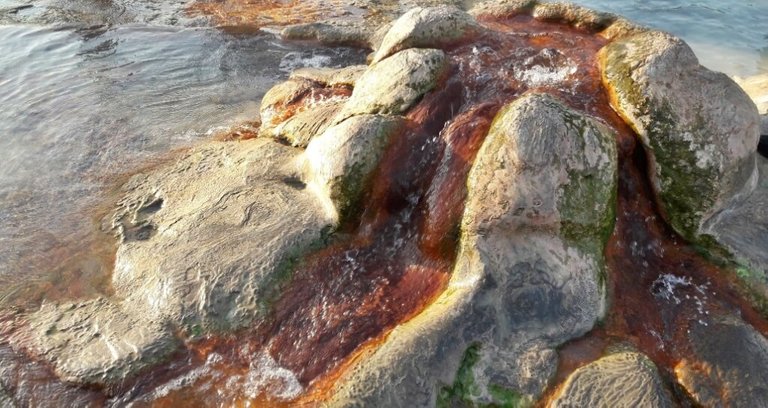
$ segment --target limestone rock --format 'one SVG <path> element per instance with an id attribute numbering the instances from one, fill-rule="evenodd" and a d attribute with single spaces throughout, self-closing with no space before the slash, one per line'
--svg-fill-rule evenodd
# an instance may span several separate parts
<path id="1" fill-rule="evenodd" d="M 532 11 L 534 7 L 538 4 L 538 0 L 491 0 L 487 1 L 481 1 L 476 4 L 469 10 L 469 14 L 476 17 L 479 17 L 484 15 L 496 17 L 506 17 Z"/>
<path id="2" fill-rule="evenodd" d="M 602 251 L 613 223 L 613 202 L 617 180 L 616 136 L 595 121 L 569 110 L 549 96 L 527 95 L 500 111 L 471 169 L 468 181 L 468 197 L 463 220 L 459 255 L 447 289 L 420 314 L 394 329 L 385 342 L 340 379 L 331 405 L 400 406 L 433 406 L 436 402 L 449 406 L 454 403 L 483 404 L 507 404 L 539 398 L 557 367 L 555 347 L 588 331 L 604 311 L 604 294 L 600 283 L 603 266 Z M 586 233 L 577 237 L 567 231 L 577 227 Z M 586 208 L 579 199 L 591 199 Z M 566 195 L 580 198 L 571 202 Z"/>
<path id="3" fill-rule="evenodd" d="M 682 361 L 675 369 L 675 373 L 680 383 L 699 405 L 711 407 L 751 407 L 768 406 L 768 341 L 749 325 L 734 318 L 721 318 L 712 324 L 695 326 L 691 329 L 690 336 L 694 354 L 699 361 Z"/>
<path id="4" fill-rule="evenodd" d="M 622 352 L 607 356 L 578 369 L 568 377 L 561 390 L 550 406 L 554 408 L 601 407 L 623 408 L 648 407 L 672 407 L 673 404 L 654 364 L 649 358 L 642 354 L 634 352 Z"/>
<path id="5" fill-rule="evenodd" d="M 455 7 L 443 6 L 431 8 L 423 8 L 419 7 L 412 9 L 396 20 L 383 39 L 381 44 L 374 56 L 372 62 L 376 63 L 399 51 L 410 48 L 437 48 L 469 38 L 482 30 L 479 24 L 467 13 Z"/>
<path id="6" fill-rule="evenodd" d="M 312 138 L 322 133 L 329 127 L 336 116 L 342 108 L 344 104 L 344 100 L 331 100 L 319 102 L 310 108 L 303 110 L 274 126 L 262 126 L 260 130 L 260 136 L 266 136 L 286 141 L 295 147 L 306 147 Z"/>
<path id="7" fill-rule="evenodd" d="M 352 81 L 360 74 L 359 70 L 336 70 L 308 69 L 293 76 L 287 81 L 279 83 L 270 89 L 263 98 L 260 109 L 261 123 L 257 134 L 262 137 L 270 137 L 287 142 L 295 147 L 306 147 L 311 138 L 327 129 L 343 106 L 348 94 L 347 85 L 338 82 Z M 341 91 L 337 94 L 333 94 L 333 86 L 338 86 Z"/>
<path id="8" fill-rule="evenodd" d="M 315 68 L 313 67 L 297 69 L 291 73 L 289 78 L 295 80 L 310 80 L 328 86 L 339 86 L 341 85 L 354 87 L 355 83 L 368 67 L 365 65 L 353 65 L 342 68 Z"/>
<path id="9" fill-rule="evenodd" d="M 712 217 L 743 194 L 748 194 L 755 184 L 755 149 L 758 139 L 759 118 L 754 105 L 740 88 L 724 74 L 712 72 L 700 66 L 693 52 L 683 41 L 662 32 L 648 31 L 614 41 L 601 50 L 600 55 L 603 80 L 611 94 L 614 107 L 639 135 L 649 157 L 650 177 L 660 206 L 667 222 L 686 239 L 702 243 L 705 239 L 701 235 L 705 225 Z"/>
<path id="10" fill-rule="evenodd" d="M 402 117 L 378 115 L 361 115 L 352 117 L 329 129 L 310 143 L 306 150 L 308 180 L 332 200 L 342 218 L 356 206 L 363 191 L 370 183 L 372 174 L 376 170 L 390 139 L 405 125 Z"/>
<path id="11" fill-rule="evenodd" d="M 334 215 L 327 200 L 306 188 L 300 177 L 297 155 L 299 151 L 265 139 L 255 139 L 237 143 L 212 143 L 194 149 L 173 164 L 133 178 L 124 186 L 125 196 L 112 219 L 113 225 L 123 238 L 117 252 L 113 283 L 116 292 L 126 297 L 123 303 L 149 316 L 162 316 L 192 334 L 214 330 L 234 330 L 248 325 L 267 310 L 273 291 L 287 275 L 291 263 L 323 238 L 324 232 L 334 225 Z"/>
<path id="12" fill-rule="evenodd" d="M 599 12 L 569 3 L 539 3 L 534 8 L 532 14 L 535 18 L 542 20 L 562 22 L 578 28 L 583 28 L 594 32 L 601 31 L 611 25 L 617 17 L 612 14 Z"/>
<path id="13" fill-rule="evenodd" d="M 402 114 L 412 106 L 426 93 L 434 88 L 445 63 L 445 56 L 442 51 L 433 49 L 408 49 L 397 53 L 390 57 L 372 66 L 359 78 L 351 96 L 342 110 L 334 122 L 338 123 L 354 115 L 367 114 Z"/>
<path id="14" fill-rule="evenodd" d="M 755 189 L 743 202 L 729 207 L 718 216 L 707 229 L 707 233 L 732 254 L 735 260 L 740 266 L 737 271 L 737 275 L 749 288 L 753 298 L 752 302 L 764 311 L 768 311 L 768 162 L 768 158 L 758 157 L 759 180 Z"/>
<path id="15" fill-rule="evenodd" d="M 286 40 L 315 40 L 325 45 L 331 46 L 336 45 L 367 46 L 369 43 L 369 30 L 366 25 L 356 21 L 352 22 L 332 20 L 330 21 L 298 24 L 288 26 L 282 29 L 280 36 Z"/>
<path id="16" fill-rule="evenodd" d="M 745 78 L 735 77 L 734 79 L 739 86 L 749 95 L 757 107 L 760 114 L 764 115 L 768 114 L 768 74 L 761 74 Z M 765 131 L 761 134 L 768 134 L 768 131 Z"/>
<path id="17" fill-rule="evenodd" d="M 262 99 L 260 109 L 260 114 L 263 122 L 269 122 L 272 115 L 269 110 L 274 110 L 278 107 L 281 107 L 295 101 L 308 92 L 315 86 L 312 81 L 305 80 L 301 78 L 297 78 L 281 82 L 271 88 L 267 92 Z"/>
<path id="18" fill-rule="evenodd" d="M 66 382 L 93 384 L 117 384 L 142 369 L 155 364 L 174 351 L 178 344 L 168 324 L 161 319 L 125 310 L 119 305 L 102 297 L 93 300 L 61 305 L 45 304 L 29 317 L 29 328 L 33 346 L 41 356 L 52 364 L 59 378 Z"/>

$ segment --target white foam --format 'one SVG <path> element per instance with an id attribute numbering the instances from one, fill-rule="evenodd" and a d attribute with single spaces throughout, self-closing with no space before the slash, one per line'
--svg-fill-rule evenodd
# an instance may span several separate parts
<path id="1" fill-rule="evenodd" d="M 289 400 L 297 397 L 302 393 L 304 389 L 293 372 L 280 366 L 268 353 L 264 352 L 257 353 L 251 362 L 249 370 L 245 376 L 242 386 L 244 395 L 251 398 L 255 398 L 262 394 L 266 393 L 271 397 L 285 400 Z"/>
<path id="2" fill-rule="evenodd" d="M 281 60 L 279 64 L 279 70 L 286 73 L 290 73 L 297 69 L 311 67 L 317 68 L 329 66 L 332 61 L 331 57 L 326 55 L 317 54 L 313 52 L 310 53 L 306 52 L 288 52 Z"/>

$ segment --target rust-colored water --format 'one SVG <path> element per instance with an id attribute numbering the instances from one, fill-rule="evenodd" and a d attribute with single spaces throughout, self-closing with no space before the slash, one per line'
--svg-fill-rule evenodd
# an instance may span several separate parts
<path id="1" fill-rule="evenodd" d="M 425 97 L 409 112 L 407 128 L 392 141 L 364 198 L 363 210 L 338 232 L 332 245 L 305 258 L 285 285 L 270 317 L 258 326 L 232 336 L 207 338 L 190 343 L 174 360 L 110 390 L 81 390 L 58 383 L 48 369 L 40 368 L 37 383 L 64 388 L 74 397 L 92 404 L 135 402 L 136 406 L 288 406 L 320 402 L 342 371 L 357 363 L 364 351 L 383 342 L 391 329 L 422 311 L 444 288 L 452 268 L 466 193 L 466 175 L 499 107 L 532 90 L 551 93 L 575 109 L 598 117 L 617 130 L 621 164 L 617 224 L 607 249 L 611 310 L 602 328 L 563 347 L 557 384 L 576 368 L 599 357 L 611 343 L 629 342 L 648 355 L 667 371 L 681 358 L 688 356 L 686 329 L 711 314 L 738 311 L 765 334 L 765 322 L 741 300 L 717 268 L 706 262 L 666 227 L 658 216 L 647 181 L 643 152 L 630 129 L 612 112 L 601 82 L 595 54 L 606 43 L 603 38 L 562 25 L 537 21 L 526 15 L 502 21 L 484 20 L 484 24 L 496 32 L 453 47 L 448 51 L 450 67 L 436 89 Z M 348 89 L 313 88 L 316 95 L 302 94 L 282 110 L 286 118 L 307 107 L 307 101 L 328 96 L 348 96 Z M 668 273 L 685 280 L 669 292 L 659 279 Z M 8 390 L 18 390 L 20 385 L 4 384 Z"/>
<path id="2" fill-rule="evenodd" d="M 326 378 L 332 378 L 366 347 L 375 347 L 393 327 L 418 313 L 443 289 L 451 271 L 466 192 L 466 176 L 496 113 L 501 106 L 532 88 L 552 93 L 581 109 L 592 112 L 598 110 L 600 82 L 594 57 L 604 40 L 569 28 L 518 17 L 510 22 L 492 24 L 504 33 L 476 39 L 472 44 L 459 44 L 449 52 L 451 67 L 439 86 L 409 112 L 409 127 L 389 147 L 365 201 L 368 205 L 353 224 L 343 227 L 347 238 L 308 257 L 298 269 L 275 305 L 271 321 L 255 330 L 249 342 L 249 355 L 267 352 L 279 366 L 292 372 L 307 396 L 323 395 L 321 387 L 333 385 Z M 159 402 L 170 406 L 189 399 L 194 390 L 186 388 L 169 394 Z M 278 404 L 280 399 L 270 399 L 268 390 L 254 401 Z M 524 72 L 534 69 L 541 77 L 526 77 Z M 272 391 L 273 395 L 281 392 L 279 383 Z M 242 362 L 239 369 L 248 370 L 247 364 Z"/>

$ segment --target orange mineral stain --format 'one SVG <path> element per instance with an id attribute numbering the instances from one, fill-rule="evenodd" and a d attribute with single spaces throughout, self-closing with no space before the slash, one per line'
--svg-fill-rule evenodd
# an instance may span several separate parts
<path id="1" fill-rule="evenodd" d="M 620 155 L 620 172 L 616 227 L 606 248 L 610 310 L 602 327 L 562 347 L 560 365 L 552 390 L 577 368 L 600 357 L 611 344 L 629 343 L 648 355 L 669 376 L 677 362 L 691 359 L 686 329 L 713 314 L 736 311 L 765 334 L 766 322 L 744 302 L 723 271 L 706 261 L 662 222 L 648 182 L 646 158 L 632 130 L 611 110 L 609 98 L 602 84 L 596 54 L 608 40 L 583 30 L 522 15 L 505 19 L 482 18 L 482 23 L 493 31 L 465 44 L 456 44 L 445 51 L 450 65 L 437 87 L 408 112 L 406 128 L 392 140 L 364 196 L 362 209 L 334 237 L 330 245 L 305 257 L 295 268 L 272 304 L 270 316 L 252 328 L 230 335 L 191 340 L 171 362 L 155 367 L 114 389 L 82 389 L 82 398 L 97 406 L 107 400 L 133 402 L 138 406 L 274 406 L 317 405 L 329 396 L 336 379 L 355 364 L 364 364 L 366 354 L 385 341 L 392 329 L 417 315 L 445 289 L 455 258 L 469 170 L 499 108 L 529 91 L 548 92 L 578 111 L 597 117 L 616 131 Z M 244 2 L 230 0 L 195 4 L 192 8 L 230 25 L 233 13 L 250 21 L 293 21 L 296 2 Z M 349 97 L 351 89 L 314 86 L 276 110 L 268 120 L 277 123 L 324 100 Z M 49 370 L 36 381 L 64 387 Z"/>

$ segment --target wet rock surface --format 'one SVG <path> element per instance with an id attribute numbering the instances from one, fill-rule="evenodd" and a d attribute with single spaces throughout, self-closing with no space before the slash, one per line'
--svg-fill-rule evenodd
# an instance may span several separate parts
<path id="1" fill-rule="evenodd" d="M 647 356 L 634 352 L 621 352 L 606 356 L 575 371 L 564 384 L 556 399 L 551 403 L 551 407 L 641 407 L 670 407 L 674 406 L 653 362 Z"/>
<path id="2" fill-rule="evenodd" d="M 756 175 L 755 150 L 759 135 L 759 119 L 756 109 L 742 89 L 724 74 L 712 72 L 700 66 L 691 49 L 681 40 L 664 33 L 649 31 L 614 41 L 601 51 L 601 67 L 604 79 L 616 109 L 639 135 L 648 154 L 653 187 L 658 197 L 665 218 L 675 230 L 688 240 L 697 241 L 706 230 L 705 224 L 717 213 L 725 209 L 733 198 L 751 193 Z M 695 190 L 697 195 L 687 194 Z"/>
<path id="3" fill-rule="evenodd" d="M 558 406 L 671 406 L 691 400 L 702 405 L 764 406 L 768 323 L 742 297 L 746 281 L 758 305 L 765 274 L 765 160 L 755 161 L 758 116 L 746 95 L 727 78 L 701 68 L 687 45 L 669 35 L 644 29 L 620 18 L 575 6 L 527 1 L 484 2 L 467 12 L 454 5 L 414 9 L 392 22 L 402 4 L 352 4 L 348 14 L 284 28 L 282 37 L 373 47 L 372 64 L 341 69 L 301 69 L 262 98 L 260 125 L 247 138 L 233 137 L 192 148 L 163 165 L 139 173 L 123 185 L 104 225 L 119 237 L 110 296 L 57 304 L 0 318 L 0 328 L 14 340 L 0 343 L 0 360 L 13 369 L 0 370 L 0 392 L 19 399 L 28 387 L 18 369 L 28 353 L 42 384 L 65 392 L 71 404 L 162 406 L 198 405 L 459 406 L 526 406 L 538 402 Z M 233 1 L 206 5 L 201 12 L 226 27 Z M 370 7 L 384 10 L 379 18 L 354 12 Z M 743 267 L 717 266 L 711 260 L 725 258 Z M 639 351 L 608 353 L 616 343 Z M 718 245 L 732 254 L 714 253 Z"/>
<path id="4" fill-rule="evenodd" d="M 336 123 L 355 115 L 364 114 L 403 114 L 427 92 L 434 88 L 441 73 L 445 66 L 445 56 L 442 51 L 434 49 L 408 49 L 399 52 L 384 60 L 371 66 L 358 80 L 350 98 L 335 120 Z"/>
<path id="5" fill-rule="evenodd" d="M 675 372 L 680 383 L 699 405 L 713 407 L 752 407 L 768 405 L 768 373 L 765 369 L 768 365 L 768 340 L 750 326 L 734 318 L 725 317 L 715 320 L 713 324 L 696 326 L 689 334 L 697 361 L 682 360 L 676 368 Z"/>
<path id="6" fill-rule="evenodd" d="M 142 313 L 123 310 L 118 304 L 103 298 L 77 303 L 57 305 L 46 304 L 30 318 L 29 335 L 38 352 L 52 363 L 58 376 L 66 382 L 93 384 L 115 384 L 166 358 L 179 346 L 169 323 L 160 318 L 152 318 Z"/>
<path id="7" fill-rule="evenodd" d="M 604 297 L 599 281 L 602 268 L 602 248 L 612 224 L 611 196 L 616 177 L 615 137 L 608 131 L 590 120 L 566 108 L 550 97 L 535 94 L 518 100 L 497 115 L 469 174 L 467 204 L 462 222 L 461 247 L 451 280 L 442 296 L 411 321 L 395 329 L 387 341 L 343 382 L 336 398 L 342 405 L 352 401 L 372 405 L 404 406 L 408 404 L 429 405 L 440 398 L 446 403 L 501 403 L 492 390 L 518 396 L 523 401 L 539 397 L 556 367 L 555 347 L 567 340 L 585 334 L 602 314 Z M 471 368 L 473 388 L 467 395 L 451 389 L 438 395 L 436 385 L 453 383 L 452 374 L 456 372 L 465 352 L 472 347 L 478 347 L 479 361 Z M 562 198 L 566 187 L 574 194 L 600 204 L 586 215 L 577 213 L 583 208 Z M 574 241 L 564 231 L 570 223 L 598 233 L 588 233 Z M 579 174 L 591 174 L 599 187 L 594 189 L 580 179 Z M 555 137 L 557 150 L 551 151 Z"/>

